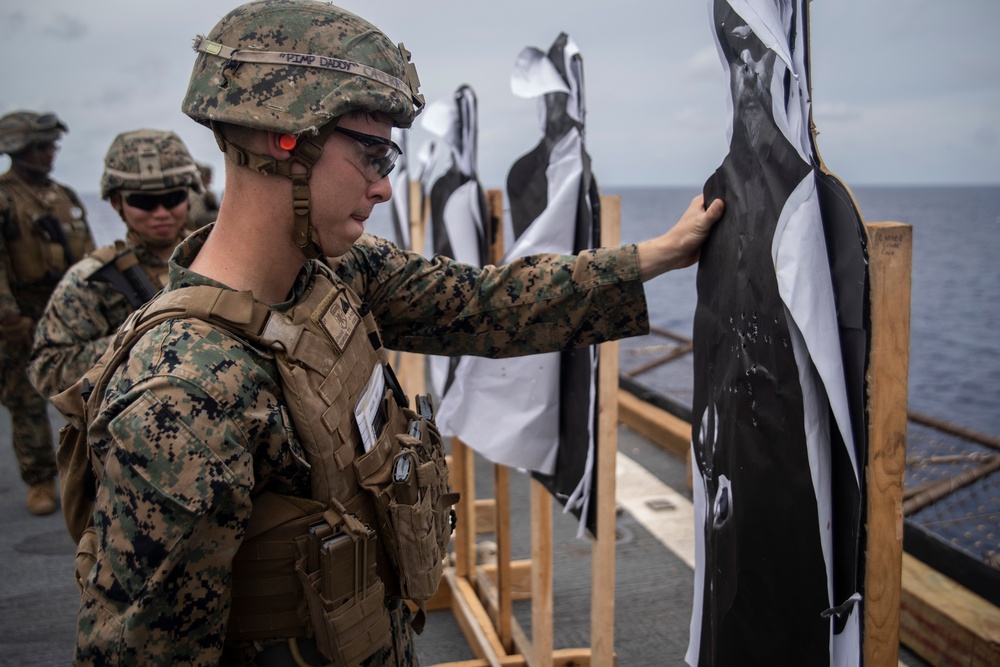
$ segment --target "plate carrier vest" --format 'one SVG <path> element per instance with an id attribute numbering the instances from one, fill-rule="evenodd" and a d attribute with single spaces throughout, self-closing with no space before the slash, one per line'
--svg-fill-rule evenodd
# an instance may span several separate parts
<path id="1" fill-rule="evenodd" d="M 93 502 L 103 466 L 86 445 L 88 419 L 98 413 L 109 379 L 141 335 L 166 319 L 200 319 L 256 346 L 273 351 L 280 374 L 285 403 L 311 469 L 311 499 L 264 492 L 255 498 L 246 536 L 234 559 L 232 598 L 226 643 L 279 638 L 314 637 L 322 654 L 339 665 L 355 665 L 391 641 L 387 604 L 403 598 L 413 601 L 419 610 L 412 624 L 417 633 L 423 628 L 424 604 L 437 590 L 455 517 L 451 509 L 459 495 L 450 492 L 444 450 L 425 397 L 418 397 L 419 412 L 411 410 L 388 364 L 374 319 L 366 305 L 323 262 L 316 262 L 317 271 L 299 302 L 285 315 L 254 300 L 251 293 L 206 286 L 186 287 L 160 294 L 128 318 L 99 362 L 75 385 L 52 399 L 69 421 L 60 433 L 58 455 L 65 518 L 72 537 L 78 541 L 77 576 L 82 583 L 94 564 L 96 537 L 92 522 Z M 377 418 L 383 425 L 372 447 L 365 453 L 354 409 L 377 368 L 386 378 Z M 406 486 L 392 480 L 401 457 L 411 473 Z"/>
<path id="2" fill-rule="evenodd" d="M 42 197 L 10 171 L 0 177 L 0 187 L 4 188 L 13 202 L 16 229 L 5 230 L 7 235 L 6 242 L 10 261 L 9 278 L 14 289 L 39 285 L 54 285 L 70 266 L 95 249 L 87 223 L 79 212 L 84 208 L 69 190 L 53 181 L 49 197 Z M 41 222 L 54 223 L 60 227 L 65 243 L 53 237 L 52 230 L 46 230 Z"/>

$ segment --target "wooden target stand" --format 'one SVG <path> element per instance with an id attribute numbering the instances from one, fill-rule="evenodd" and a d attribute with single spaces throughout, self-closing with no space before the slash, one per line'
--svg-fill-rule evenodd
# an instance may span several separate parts
<path id="1" fill-rule="evenodd" d="M 615 464 L 617 453 L 618 398 L 618 342 L 600 344 L 596 483 L 597 491 L 597 534 L 592 544 L 591 599 L 602 601 L 591 606 L 591 648 L 553 649 L 553 581 L 552 496 L 537 479 L 530 482 L 531 524 L 531 559 L 511 561 L 510 472 L 507 466 L 493 465 L 494 499 L 475 499 L 475 452 L 457 438 L 451 440 L 450 471 L 452 488 L 462 494 L 456 509 L 458 521 L 454 536 L 454 563 L 446 568 L 439 591 L 427 606 L 428 611 L 450 609 L 477 659 L 439 664 L 435 667 L 610 667 L 616 664 L 614 649 L 615 525 Z M 503 255 L 503 191 L 487 191 L 487 225 L 491 262 L 498 263 Z M 425 393 L 425 363 L 422 355 L 400 354 L 397 362 L 400 379 L 407 394 Z M 614 246 L 620 243 L 620 196 L 601 196 L 601 236 L 603 245 Z M 423 248 L 426 217 L 418 182 L 409 183 L 411 247 Z M 477 534 L 493 532 L 498 547 L 495 564 L 476 565 Z M 513 602 L 531 599 L 531 632 L 530 637 L 514 618 Z"/>

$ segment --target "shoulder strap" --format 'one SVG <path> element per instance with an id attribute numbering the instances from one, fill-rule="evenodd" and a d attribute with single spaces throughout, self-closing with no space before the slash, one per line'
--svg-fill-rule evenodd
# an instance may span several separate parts
<path id="1" fill-rule="evenodd" d="M 76 383 L 50 400 L 69 421 L 60 432 L 57 456 L 64 518 L 72 539 L 78 542 L 92 521 L 93 504 L 102 465 L 91 453 L 87 440 L 89 422 L 99 409 L 111 377 L 143 334 L 168 319 L 190 317 L 208 320 L 217 308 L 213 306 L 221 300 L 218 317 L 209 320 L 232 331 L 242 331 L 245 322 L 251 322 L 255 313 L 260 318 L 260 308 L 254 308 L 252 295 L 219 298 L 222 293 L 237 295 L 242 293 L 207 286 L 197 286 L 163 293 L 130 315 L 120 328 L 112 343 L 95 365 Z"/>
<path id="2" fill-rule="evenodd" d="M 99 247 L 92 251 L 88 256 L 97 260 L 100 264 L 103 267 L 113 262 L 120 253 L 126 250 L 126 244 L 122 240 L 117 240 L 113 243 Z"/>
<path id="3" fill-rule="evenodd" d="M 102 246 L 88 255 L 101 264 L 85 276 L 86 280 L 106 283 L 125 296 L 131 307 L 135 310 L 152 299 L 158 291 L 143 270 L 134 249 L 128 246 L 125 242 L 118 240 L 112 245 Z"/>

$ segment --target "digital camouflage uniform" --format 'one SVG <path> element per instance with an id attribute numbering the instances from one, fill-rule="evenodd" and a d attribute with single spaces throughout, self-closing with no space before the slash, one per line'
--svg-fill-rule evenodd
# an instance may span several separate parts
<path id="1" fill-rule="evenodd" d="M 222 655 L 230 598 L 231 562 L 243 538 L 254 496 L 264 490 L 308 498 L 311 482 L 303 452 L 284 407 L 278 374 L 273 355 L 197 320 L 168 320 L 146 333 L 134 346 L 127 361 L 112 375 L 101 410 L 92 423 L 88 442 L 104 463 L 94 515 L 99 547 L 98 560 L 85 583 L 78 627 L 77 661 L 81 664 L 215 665 Z M 339 276 L 371 307 L 387 348 L 424 353 L 511 356 L 550 351 L 644 333 L 649 325 L 635 246 L 586 252 L 577 258 L 550 255 L 525 258 L 505 267 L 480 269 L 441 258 L 428 260 L 367 234 L 343 257 L 333 263 Z M 187 269 L 211 228 L 186 239 L 172 257 L 168 290 L 212 282 Z M 409 631 L 396 617 L 397 641 L 404 655 L 375 655 L 369 665 L 415 665 Z M 307 261 L 287 302 L 273 307 L 286 312 L 302 294 L 315 265 Z"/>
<path id="2" fill-rule="evenodd" d="M 264 493 L 310 499 L 330 508 L 337 498 L 314 498 L 304 441 L 292 424 L 274 353 L 198 319 L 168 319 L 144 333 L 111 377 L 96 415 L 91 415 L 87 442 L 101 469 L 93 513 L 97 560 L 84 581 L 78 625 L 77 661 L 81 664 L 174 665 L 255 664 L 259 646 L 224 646 L 232 601 L 233 558 L 245 538 L 251 511 Z M 424 104 L 411 54 L 365 20 L 328 3 L 303 0 L 264 0 L 237 7 L 193 45 L 198 54 L 181 110 L 213 131 L 230 169 L 250 169 L 292 181 L 287 207 L 294 241 L 307 258 L 285 302 L 271 307 L 286 313 L 308 294 L 322 250 L 311 217 L 310 175 L 339 119 L 346 113 L 381 113 L 397 127 L 409 127 Z M 420 353 L 502 356 L 547 352 L 646 332 L 648 323 L 635 246 L 584 253 L 577 257 L 542 256 L 522 259 L 507 267 L 476 268 L 445 259 L 428 260 L 370 236 L 363 236 L 347 254 L 332 262 L 339 276 L 370 310 L 387 348 Z M 185 240 L 172 257 L 167 291 L 204 284 L 225 288 L 188 269 L 212 228 L 208 227 Z M 293 139 L 287 161 L 248 151 L 223 131 L 226 123 Z M 407 667 L 416 664 L 409 627 L 393 612 L 393 642 L 366 661 L 369 666 Z M 368 150 L 361 169 L 371 183 L 387 175 L 396 154 Z M 346 354 L 336 364 L 350 366 Z"/>
<path id="3" fill-rule="evenodd" d="M 57 475 L 46 399 L 34 389 L 27 375 L 27 366 L 34 326 L 41 314 L 57 282 L 70 265 L 95 248 L 83 205 L 74 191 L 46 177 L 40 186 L 29 185 L 12 170 L 0 176 L 0 320 L 21 315 L 22 322 L 15 330 L 0 326 L 0 401 L 11 413 L 13 447 L 23 481 L 30 487 L 52 479 Z M 28 131 L 8 133 L 7 122 L 3 129 L 2 152 L 15 154 L 37 142 L 56 140 L 66 128 L 56 118 L 53 128 L 39 132 Z M 4 117 L 3 121 L 32 124 L 39 116 L 31 112 L 15 112 Z M 40 118 L 55 118 L 49 114 Z"/>
<path id="4" fill-rule="evenodd" d="M 109 283 L 88 279 L 92 274 L 104 265 L 99 259 L 89 256 L 69 269 L 56 288 L 37 324 L 28 374 L 35 388 L 44 396 L 52 396 L 68 388 L 93 366 L 107 348 L 117 329 L 134 309 L 124 294 Z M 127 247 L 132 249 L 141 267 L 156 290 L 161 289 L 166 283 L 167 262 L 146 249 L 131 233 L 127 238 Z"/>
<path id="5" fill-rule="evenodd" d="M 93 275 L 106 264 L 97 256 L 106 250 L 111 257 L 128 249 L 132 250 L 152 289 L 156 291 L 164 287 L 167 277 L 167 262 L 159 257 L 133 232 L 128 232 L 125 241 L 116 241 L 114 251 L 109 247 L 85 258 L 73 266 L 57 285 L 38 323 L 28 372 L 33 384 L 43 396 L 50 397 L 68 388 L 90 369 L 105 351 L 115 331 L 135 309 L 120 289 Z M 121 133 L 114 139 L 106 154 L 100 192 L 102 199 L 108 200 L 122 190 L 159 192 L 180 187 L 201 188 L 198 169 L 181 139 L 174 132 L 150 129 L 140 129 Z"/>

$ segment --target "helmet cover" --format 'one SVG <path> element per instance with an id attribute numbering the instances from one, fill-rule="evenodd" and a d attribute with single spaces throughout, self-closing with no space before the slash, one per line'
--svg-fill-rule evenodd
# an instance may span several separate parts
<path id="1" fill-rule="evenodd" d="M 198 168 L 181 139 L 174 132 L 149 129 L 140 129 L 119 134 L 111 144 L 105 158 L 105 168 L 101 180 L 101 197 L 106 200 L 117 190 L 163 190 L 186 186 L 200 191 L 201 178 Z"/>
<path id="2" fill-rule="evenodd" d="M 19 153 L 34 144 L 38 144 L 57 141 L 63 133 L 68 132 L 67 126 L 53 113 L 38 113 L 30 111 L 16 111 L 7 114 L 0 119 L 0 152 L 12 155 Z"/>
<path id="3" fill-rule="evenodd" d="M 383 32 L 367 21 L 332 4 L 310 0 L 260 0 L 242 5 L 223 17 L 207 37 L 197 36 L 194 47 L 198 53 L 181 111 L 204 125 L 221 122 L 292 135 L 315 134 L 330 121 L 350 111 L 381 112 L 388 114 L 396 126 L 409 127 L 423 105 L 416 71 L 403 45 L 395 46 Z"/>

